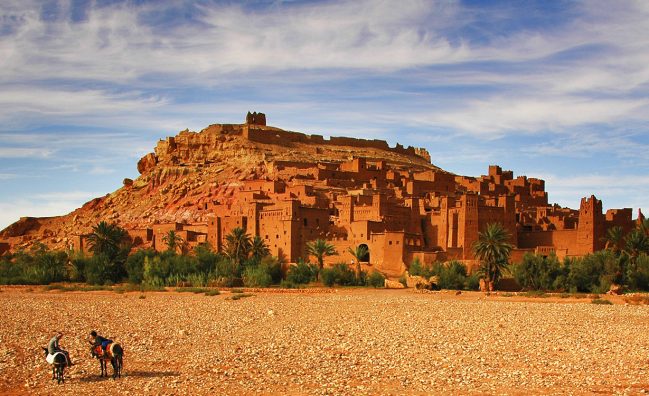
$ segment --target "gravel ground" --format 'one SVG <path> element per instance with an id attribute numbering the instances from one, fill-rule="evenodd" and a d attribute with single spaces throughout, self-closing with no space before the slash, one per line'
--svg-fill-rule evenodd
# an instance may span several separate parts
<path id="1" fill-rule="evenodd" d="M 418 293 L 408 290 L 348 290 L 331 293 L 286 294 L 262 293 L 232 301 L 228 292 L 217 296 L 181 293 L 62 292 L 3 288 L 0 293 L 0 394 L 227 394 L 244 395 L 255 394 L 393 394 L 638 394 L 649 393 L 649 306 L 623 305 L 596 305 L 583 301 L 521 301 L 465 292 L 461 296 L 439 293 Z M 99 364 L 89 357 L 86 336 L 92 328 L 125 346 L 124 376 L 117 380 L 99 378 Z M 56 329 L 66 332 L 60 344 L 69 350 L 76 364 L 67 372 L 65 385 L 55 385 L 41 351 Z"/>

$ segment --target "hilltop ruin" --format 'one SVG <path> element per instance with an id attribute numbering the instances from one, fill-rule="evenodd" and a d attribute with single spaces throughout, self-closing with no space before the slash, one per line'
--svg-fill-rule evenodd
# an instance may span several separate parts
<path id="1" fill-rule="evenodd" d="M 526 251 L 546 255 L 553 252 L 560 257 L 581 256 L 604 247 L 601 239 L 609 227 L 619 226 L 628 232 L 634 225 L 631 208 L 602 211 L 602 202 L 593 196 L 582 199 L 578 210 L 549 205 L 544 180 L 518 176 L 495 165 L 490 166 L 486 175 L 475 177 L 455 175 L 432 165 L 429 153 L 423 148 L 390 146 L 384 141 L 310 135 L 267 126 L 264 113 L 247 113 L 245 124 L 214 124 L 198 133 L 186 131 L 158 142 L 153 153 L 145 155 L 136 165 L 141 176 L 135 180 L 126 179 L 123 188 L 107 196 L 95 199 L 66 216 L 47 218 L 23 218 L 0 233 L 0 252 L 24 248 L 37 241 L 58 248 L 85 249 L 85 236 L 98 221 L 104 220 L 118 223 L 129 231 L 136 248 L 167 249 L 161 238 L 172 228 L 186 241 L 188 250 L 206 241 L 217 250 L 223 247 L 225 237 L 234 227 L 244 227 L 249 234 L 262 237 L 273 254 L 292 262 L 305 257 L 305 243 L 321 237 L 335 246 L 340 255 L 327 258 L 328 263 L 352 261 L 348 248 L 364 244 L 370 251 L 363 264 L 393 277 L 401 274 L 416 257 L 423 263 L 452 259 L 473 261 L 471 247 L 488 223 L 501 222 L 511 235 L 515 248 L 511 260 L 518 260 Z"/>

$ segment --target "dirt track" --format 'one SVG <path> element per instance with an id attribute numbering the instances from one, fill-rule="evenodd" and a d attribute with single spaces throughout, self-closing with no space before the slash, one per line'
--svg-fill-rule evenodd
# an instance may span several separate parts
<path id="1" fill-rule="evenodd" d="M 2 287 L 0 293 L 0 394 L 9 394 L 271 394 L 530 394 L 649 393 L 649 306 L 589 304 L 590 300 L 537 299 L 525 302 L 515 298 L 487 297 L 478 293 L 438 293 L 422 294 L 411 291 L 355 290 L 332 293 L 291 294 L 261 293 L 234 302 L 228 293 L 215 296 L 174 293 L 137 293 L 87 292 L 31 291 Z M 116 381 L 98 378 L 98 363 L 88 356 L 85 337 L 92 328 L 120 342 L 126 350 L 124 377 Z M 65 385 L 55 385 L 40 350 L 56 329 L 66 332 L 60 344 L 69 349 L 77 365 L 69 370 Z"/>

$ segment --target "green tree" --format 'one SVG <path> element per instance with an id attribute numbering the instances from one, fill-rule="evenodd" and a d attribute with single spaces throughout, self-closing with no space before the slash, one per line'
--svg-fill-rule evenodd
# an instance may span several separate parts
<path id="1" fill-rule="evenodd" d="M 124 229 L 115 224 L 102 221 L 92 228 L 92 232 L 87 238 L 90 251 L 95 255 L 105 255 L 111 262 L 123 254 L 124 258 L 130 249 L 130 242 L 128 234 Z"/>
<path id="2" fill-rule="evenodd" d="M 256 235 L 252 238 L 250 250 L 250 254 L 252 258 L 256 262 L 260 262 L 262 258 L 263 258 L 269 255 L 270 251 L 264 240 L 261 237 Z"/>
<path id="3" fill-rule="evenodd" d="M 356 268 L 356 276 L 357 284 L 360 279 L 361 269 L 361 261 L 367 261 L 369 251 L 366 245 L 362 244 L 363 245 L 359 245 L 352 249 L 350 246 L 347 251 L 355 258 Z"/>
<path id="4" fill-rule="evenodd" d="M 325 239 L 317 239 L 307 243 L 306 246 L 306 252 L 308 256 L 313 256 L 317 259 L 319 271 L 321 271 L 324 267 L 324 257 L 334 255 L 338 255 L 338 253 L 333 245 L 328 243 Z M 318 273 L 317 279 L 319 279 L 319 275 Z"/>
<path id="5" fill-rule="evenodd" d="M 561 265 L 555 254 L 545 257 L 526 252 L 521 262 L 513 266 L 513 275 L 519 285 L 525 289 L 534 290 L 557 290 L 563 287 L 563 279 L 567 278 L 568 273 L 567 269 Z"/>
<path id="6" fill-rule="evenodd" d="M 628 234 L 625 240 L 625 246 L 623 251 L 629 260 L 630 267 L 630 271 L 633 272 L 637 269 L 637 259 L 642 253 L 649 254 L 649 237 L 643 232 L 639 229 L 635 229 Z"/>
<path id="7" fill-rule="evenodd" d="M 607 230 L 606 235 L 600 239 L 605 243 L 605 249 L 610 250 L 617 254 L 622 250 L 622 246 L 624 241 L 624 234 L 623 229 L 619 226 L 613 226 Z"/>
<path id="8" fill-rule="evenodd" d="M 643 233 L 648 236 L 649 236 L 649 218 L 645 218 L 643 217 L 639 219 L 637 229 L 638 229 Z"/>
<path id="9" fill-rule="evenodd" d="M 507 267 L 510 254 L 512 250 L 512 246 L 509 242 L 510 236 L 503 226 L 499 223 L 490 223 L 484 231 L 479 233 L 478 240 L 474 243 L 473 248 L 474 254 L 480 261 L 480 272 L 485 282 L 487 290 L 492 290 L 494 286 L 502 276 Z"/>
<path id="10" fill-rule="evenodd" d="M 179 250 L 182 255 L 184 252 L 184 245 L 185 241 L 181 236 L 177 234 L 175 230 L 170 230 L 163 236 L 162 240 L 167 244 L 167 251 L 178 252 Z"/>
<path id="11" fill-rule="evenodd" d="M 225 252 L 228 257 L 238 266 L 240 266 L 242 262 L 248 258 L 252 247 L 252 242 L 250 237 L 243 228 L 237 227 L 232 230 L 230 234 L 226 235 Z"/>

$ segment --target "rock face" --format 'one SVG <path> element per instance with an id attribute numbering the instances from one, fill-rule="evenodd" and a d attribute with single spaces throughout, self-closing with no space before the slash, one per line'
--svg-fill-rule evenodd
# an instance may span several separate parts
<path id="1" fill-rule="evenodd" d="M 102 220 L 116 223 L 130 231 L 149 228 L 157 223 L 206 223 L 213 216 L 211 204 L 233 196 L 241 182 L 251 180 L 273 180 L 273 164 L 322 161 L 341 162 L 360 154 L 408 166 L 415 170 L 440 170 L 422 156 L 414 154 L 414 148 L 402 149 L 375 145 L 381 141 L 353 139 L 342 141 L 312 143 L 308 135 L 267 126 L 264 113 L 253 113 L 248 116 L 245 124 L 214 124 L 199 132 L 181 131 L 178 135 L 160 140 L 152 153 L 148 153 L 138 161 L 137 166 L 140 176 L 134 180 L 124 180 L 123 187 L 103 197 L 95 198 L 69 214 L 63 216 L 43 218 L 28 217 L 21 219 L 0 232 L 0 241 L 14 250 L 28 247 L 37 241 L 57 249 L 72 247 L 79 243 L 79 236 L 90 232 L 92 227 Z M 258 142 L 254 137 L 264 132 L 274 137 L 282 133 L 282 138 L 271 142 Z"/>

